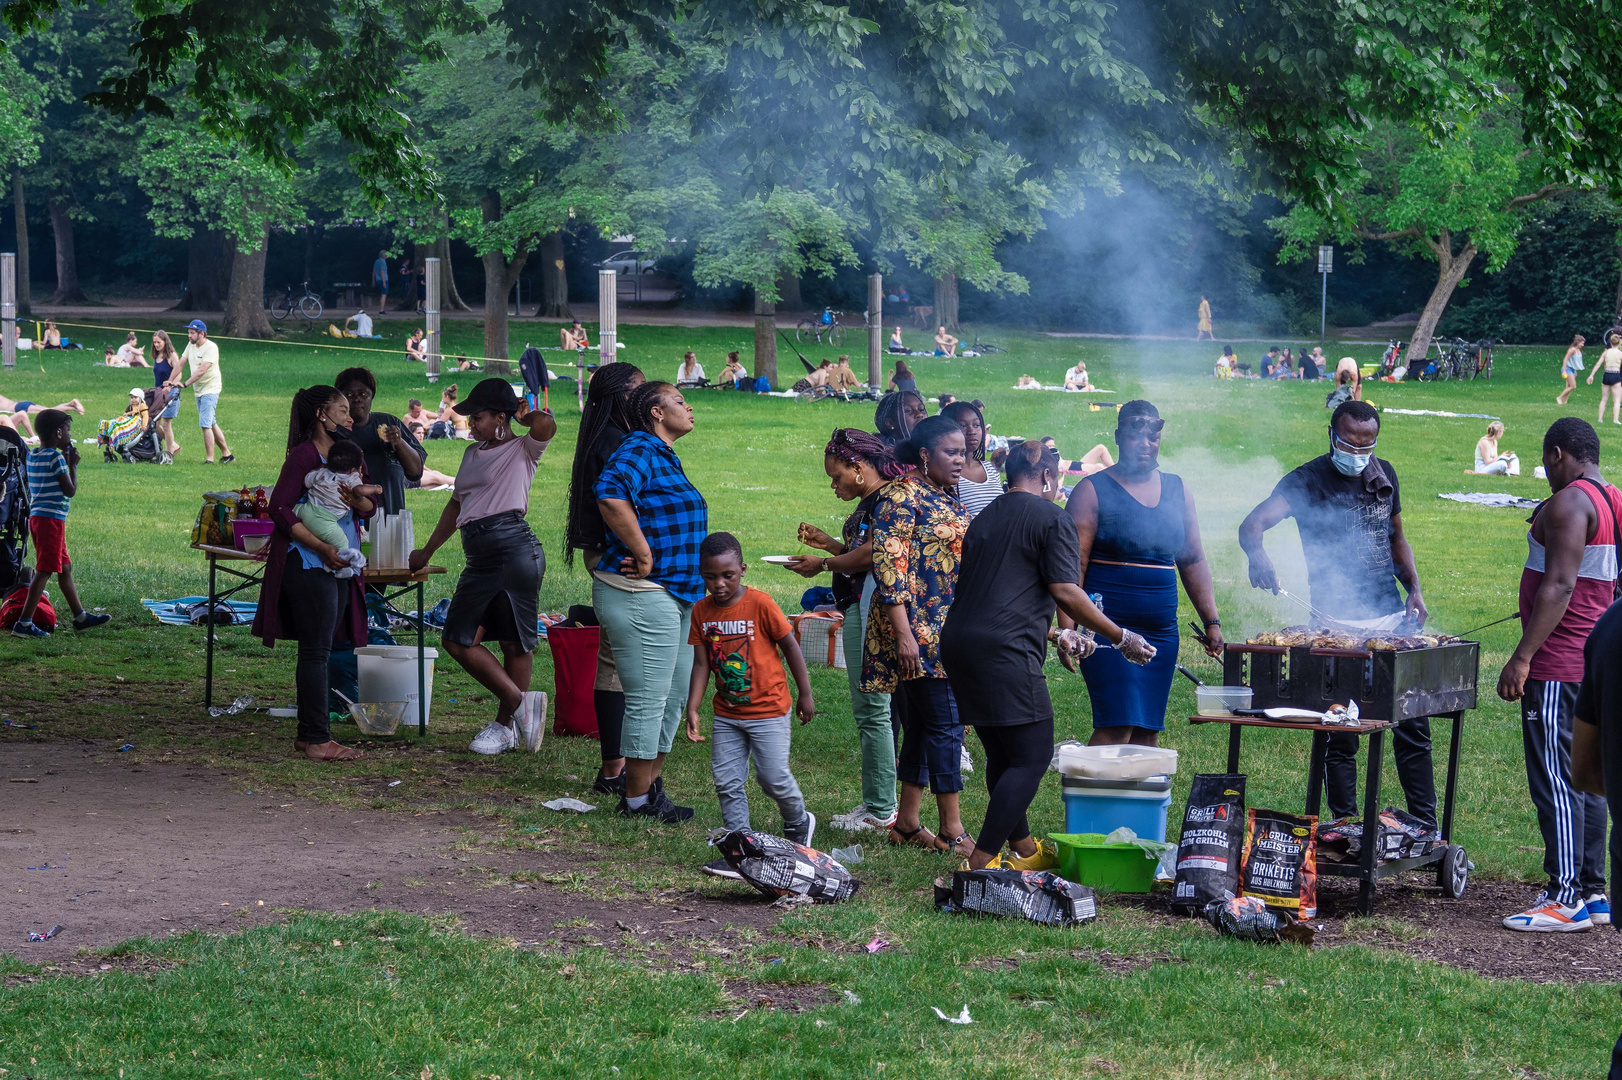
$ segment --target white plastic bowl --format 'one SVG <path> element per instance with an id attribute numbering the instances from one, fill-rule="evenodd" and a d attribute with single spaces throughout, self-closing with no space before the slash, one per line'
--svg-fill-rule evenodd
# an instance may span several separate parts
<path id="1" fill-rule="evenodd" d="M 1158 775 L 1176 774 L 1178 753 L 1175 749 L 1134 745 L 1084 746 L 1061 745 L 1058 750 L 1058 771 L 1064 775 L 1099 779 L 1136 780 Z"/>

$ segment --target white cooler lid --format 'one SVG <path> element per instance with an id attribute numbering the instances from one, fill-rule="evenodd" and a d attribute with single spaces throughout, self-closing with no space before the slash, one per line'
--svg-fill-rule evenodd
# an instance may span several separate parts
<path id="1" fill-rule="evenodd" d="M 369 645 L 355 648 L 354 653 L 358 656 L 372 656 L 397 660 L 415 660 L 417 656 L 417 646 L 407 646 Z M 438 654 L 436 648 L 424 647 L 423 654 L 425 659 L 437 659 Z"/>

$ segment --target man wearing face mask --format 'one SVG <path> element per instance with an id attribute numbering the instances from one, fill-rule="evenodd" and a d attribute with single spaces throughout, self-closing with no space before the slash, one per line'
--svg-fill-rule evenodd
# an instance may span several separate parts
<path id="1" fill-rule="evenodd" d="M 1251 511 L 1239 528 L 1239 542 L 1249 558 L 1250 584 L 1277 593 L 1280 587 L 1276 571 L 1263 545 L 1264 533 L 1289 517 L 1295 517 L 1306 559 L 1311 604 L 1331 619 L 1376 633 L 1390 632 L 1403 624 L 1416 629 L 1428 618 L 1412 551 L 1402 531 L 1399 485 L 1393 465 L 1374 456 L 1380 428 L 1379 413 L 1367 403 L 1346 400 L 1334 410 L 1329 429 L 1329 452 L 1302 465 L 1282 478 L 1268 499 Z M 1393 753 L 1410 814 L 1436 825 L 1436 801 L 1428 718 L 1398 722 L 1393 731 Z M 1327 803 L 1332 816 L 1341 817 L 1357 814 L 1356 735 L 1330 734 L 1325 757 Z M 1407 593 L 1406 602 L 1397 588 L 1399 581 Z"/>

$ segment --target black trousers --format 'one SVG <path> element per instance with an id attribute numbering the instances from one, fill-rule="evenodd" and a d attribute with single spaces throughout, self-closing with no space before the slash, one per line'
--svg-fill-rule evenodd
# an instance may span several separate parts
<path id="1" fill-rule="evenodd" d="M 979 850 L 994 855 L 1010 842 L 1022 840 L 1031 835 L 1026 813 L 1036 795 L 1053 756 L 1054 720 L 1050 719 L 1017 725 L 977 725 L 975 729 L 985 751 L 985 768 L 989 802 L 976 845 Z"/>
<path id="2" fill-rule="evenodd" d="M 1607 805 L 1605 798 L 1581 792 L 1572 787 L 1570 752 L 1578 683 L 1527 679 L 1521 704 L 1527 778 L 1545 848 L 1544 863 L 1550 897 L 1569 907 L 1605 889 Z"/>
<path id="3" fill-rule="evenodd" d="M 1434 828 L 1437 823 L 1437 804 L 1429 722 L 1427 717 L 1400 721 L 1391 730 L 1393 753 L 1399 780 L 1406 798 L 1408 812 Z M 1360 739 L 1356 735 L 1335 733 L 1328 736 L 1325 758 L 1325 786 L 1329 812 L 1335 818 L 1361 815 L 1356 758 Z"/>
<path id="4" fill-rule="evenodd" d="M 616 760 L 622 757 L 621 740 L 626 703 L 624 691 L 594 690 L 594 710 L 596 715 L 600 742 L 600 755 L 603 762 Z"/>
<path id="5" fill-rule="evenodd" d="M 326 568 L 306 569 L 298 552 L 290 548 L 282 577 L 280 602 L 284 625 L 298 643 L 296 668 L 297 740 L 319 745 L 332 739 L 328 717 L 329 683 L 328 663 L 334 637 L 348 610 L 350 589 L 347 581 L 341 582 Z"/>

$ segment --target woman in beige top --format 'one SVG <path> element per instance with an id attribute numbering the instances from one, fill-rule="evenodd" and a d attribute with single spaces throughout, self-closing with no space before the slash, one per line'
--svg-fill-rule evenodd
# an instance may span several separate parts
<path id="1" fill-rule="evenodd" d="M 1603 351 L 1586 380 L 1589 385 L 1593 384 L 1594 378 L 1603 368 L 1602 391 L 1597 422 L 1603 425 L 1605 408 L 1608 398 L 1612 405 L 1612 424 L 1622 424 L 1622 346 L 1622 337 L 1612 334 L 1608 340 L 1608 347 Z"/>

